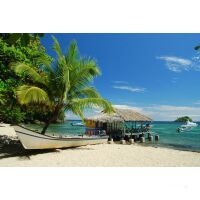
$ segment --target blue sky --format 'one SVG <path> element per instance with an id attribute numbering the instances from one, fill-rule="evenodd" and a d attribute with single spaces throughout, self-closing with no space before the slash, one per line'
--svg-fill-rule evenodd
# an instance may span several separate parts
<path id="1" fill-rule="evenodd" d="M 51 56 L 56 57 L 52 49 L 53 41 L 50 35 L 54 35 L 58 40 L 64 53 L 66 52 L 71 40 L 76 39 L 81 56 L 86 56 L 96 59 L 99 66 L 102 72 L 101 76 L 95 79 L 94 84 L 97 89 L 101 94 L 105 98 L 112 102 L 116 107 L 127 108 L 133 108 L 151 117 L 155 120 L 174 120 L 177 116 L 187 115 L 191 116 L 194 120 L 200 120 L 200 65 L 198 53 L 194 50 L 194 46 L 200 44 L 200 34 L 46 34 L 41 43 L 46 47 L 47 51 Z M 92 113 L 88 112 L 87 115 Z M 69 117 L 75 117 L 70 115 Z"/>

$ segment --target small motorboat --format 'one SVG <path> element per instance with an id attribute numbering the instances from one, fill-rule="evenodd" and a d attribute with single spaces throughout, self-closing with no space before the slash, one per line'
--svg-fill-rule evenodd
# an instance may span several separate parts
<path id="1" fill-rule="evenodd" d="M 193 130 L 191 129 L 198 126 L 198 124 L 193 122 L 187 121 L 186 124 L 180 125 L 182 126 L 178 128 L 177 131 L 177 132 L 181 133 L 179 132 L 183 132 Z"/>
<path id="2" fill-rule="evenodd" d="M 85 125 L 81 122 L 76 122 L 78 123 L 71 123 L 72 126 L 83 126 Z"/>
<path id="3" fill-rule="evenodd" d="M 181 127 L 177 128 L 177 130 L 178 134 L 179 133 L 187 131 L 189 131 L 193 128 L 191 127 Z"/>
<path id="4" fill-rule="evenodd" d="M 105 143 L 106 143 L 108 139 L 107 135 L 87 136 L 76 136 L 60 137 L 62 136 L 56 137 L 58 136 L 43 135 L 38 132 L 31 130 L 21 126 L 13 126 L 18 137 L 20 141 L 25 149 L 52 149 L 61 148 L 76 147 L 90 145 Z"/>
<path id="5" fill-rule="evenodd" d="M 198 124 L 193 122 L 187 121 L 186 124 L 180 126 L 183 128 L 194 127 L 198 126 Z"/>

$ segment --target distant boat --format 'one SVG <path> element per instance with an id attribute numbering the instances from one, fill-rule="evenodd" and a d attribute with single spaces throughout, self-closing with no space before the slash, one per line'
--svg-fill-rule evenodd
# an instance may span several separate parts
<path id="1" fill-rule="evenodd" d="M 191 129 L 198 126 L 198 124 L 193 122 L 187 121 L 186 124 L 182 125 L 180 125 L 182 126 L 178 128 L 177 131 L 178 132 L 190 131 Z"/>
<path id="2" fill-rule="evenodd" d="M 17 135 L 18 136 L 20 141 L 25 149 L 52 149 L 61 148 L 76 147 L 90 145 L 105 143 L 107 142 L 108 138 L 109 137 L 105 135 L 91 136 L 84 136 L 56 137 L 48 135 L 42 135 L 39 133 L 23 127 L 19 126 L 13 126 Z"/>
<path id="3" fill-rule="evenodd" d="M 85 125 L 81 122 L 77 122 L 75 123 L 75 122 L 70 124 L 73 126 L 83 126 Z"/>
<path id="4" fill-rule="evenodd" d="M 192 127 L 179 127 L 177 130 L 177 132 L 180 132 L 178 133 L 188 131 L 192 130 Z"/>
<path id="5" fill-rule="evenodd" d="M 193 122 L 187 121 L 186 124 L 180 126 L 183 128 L 195 127 L 199 125 L 198 124 Z"/>

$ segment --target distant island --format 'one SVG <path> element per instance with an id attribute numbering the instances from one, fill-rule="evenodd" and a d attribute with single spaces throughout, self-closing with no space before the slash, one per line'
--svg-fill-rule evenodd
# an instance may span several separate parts
<path id="1" fill-rule="evenodd" d="M 182 116 L 184 117 L 179 117 L 174 121 L 177 122 L 186 122 L 188 121 L 192 122 L 193 121 L 190 117 L 186 116 Z"/>

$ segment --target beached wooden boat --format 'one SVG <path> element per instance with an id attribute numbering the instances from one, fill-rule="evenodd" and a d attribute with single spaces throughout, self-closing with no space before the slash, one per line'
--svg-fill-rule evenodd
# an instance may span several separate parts
<path id="1" fill-rule="evenodd" d="M 23 127 L 19 126 L 14 126 L 14 128 L 22 144 L 25 149 L 49 149 L 60 148 L 75 147 L 98 144 L 107 142 L 108 138 L 108 136 L 88 136 L 60 137 L 56 137 L 48 135 L 42 135 L 39 133 Z"/>

